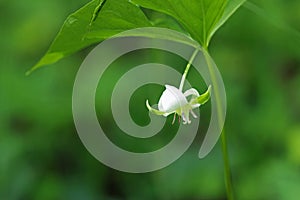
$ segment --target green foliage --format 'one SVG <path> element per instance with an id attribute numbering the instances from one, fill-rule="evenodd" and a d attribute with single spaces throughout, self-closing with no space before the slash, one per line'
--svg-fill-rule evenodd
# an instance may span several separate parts
<path id="1" fill-rule="evenodd" d="M 141 10 L 136 6 L 125 0 L 108 0 L 99 5 L 99 1 L 95 0 L 90 2 L 68 17 L 62 27 L 46 54 L 41 59 L 28 73 L 42 66 L 54 63 L 67 56 L 93 44 L 101 41 L 123 31 L 130 29 L 147 26 L 151 25 Z M 93 34 L 97 33 L 97 37 L 90 38 L 86 37 L 89 33 Z"/>
<path id="2" fill-rule="evenodd" d="M 163 1 L 159 0 L 148 1 L 144 0 L 134 0 L 134 4 L 126 0 L 93 0 L 68 17 L 62 27 L 46 54 L 41 59 L 27 74 L 42 66 L 54 63 L 69 55 L 93 44 L 101 41 L 123 31 L 140 27 L 148 27 L 156 24 L 147 19 L 144 13 L 136 4 L 171 16 L 180 24 L 185 28 L 188 34 L 205 48 L 207 48 L 210 40 L 213 35 L 245 0 L 188 0 L 184 1 L 176 0 L 167 0 Z M 168 27 L 177 30 L 178 26 L 173 23 Z"/>
<path id="3" fill-rule="evenodd" d="M 207 47 L 211 36 L 210 35 L 212 31 L 222 16 L 226 6 L 228 0 L 188 0 L 184 1 L 178 0 L 163 0 L 165 1 L 157 0 L 148 1 L 142 0 L 134 0 L 134 2 L 144 7 L 152 9 L 156 11 L 165 13 L 173 17 L 187 30 L 191 37 L 198 41 L 202 46 Z"/>
<path id="4" fill-rule="evenodd" d="M 211 32 L 211 36 L 210 34 L 211 38 L 215 32 L 228 20 L 241 5 L 247 1 L 248 0 L 228 0 L 228 2 L 225 9 L 223 14 L 221 18 L 215 26 Z"/>
<path id="5" fill-rule="evenodd" d="M 37 71 L 29 77 L 24 77 L 23 72 L 34 62 L 56 31 L 62 20 L 67 14 L 87 1 L 47 0 L 41 1 L 28 0 L 24 1 L 2 1 L 0 27 L 1 44 L 0 91 L 1 102 L 0 121 L 0 199 L 8 200 L 27 199 L 63 199 L 67 200 L 96 199 L 167 199 L 185 200 L 190 199 L 226 199 L 224 190 L 221 152 L 219 144 L 204 160 L 198 160 L 197 155 L 202 137 L 201 133 L 188 151 L 172 165 L 158 172 L 143 174 L 127 174 L 105 167 L 89 154 L 78 137 L 73 123 L 71 103 L 74 78 L 80 63 L 80 56 L 74 56 L 56 64 L 56 67 Z M 285 199 L 289 200 L 298 199 L 300 195 L 300 147 L 300 94 L 299 90 L 300 80 L 300 57 L 299 44 L 296 40 L 251 12 L 242 9 L 230 19 L 228 24 L 219 30 L 211 46 L 210 52 L 217 63 L 223 63 L 219 67 L 226 85 L 228 102 L 228 109 L 226 127 L 233 170 L 234 188 L 237 199 Z M 185 60 L 161 51 L 156 53 L 147 51 L 124 62 L 119 62 L 118 66 L 110 67 L 101 84 L 106 85 L 97 91 L 96 108 L 102 112 L 110 109 L 110 101 L 103 105 L 103 101 L 110 98 L 117 74 L 119 78 L 126 72 L 124 68 L 154 61 L 171 66 L 180 71 L 186 64 Z M 263 8 L 269 16 L 274 16 L 270 8 L 279 12 L 279 18 L 299 31 L 300 1 L 272 0 L 251 0 L 258 6 Z M 148 119 L 147 113 L 141 112 L 147 96 L 152 103 L 159 98 L 158 90 L 164 88 L 148 86 L 137 91 L 131 100 L 134 120 Z M 142 150 L 164 146 L 173 137 L 166 131 L 157 136 L 163 141 L 156 140 L 143 143 L 139 140 L 130 143 L 121 130 L 116 141 L 121 147 L 135 150 L 139 144 Z M 188 77 L 189 82 L 199 91 L 204 91 L 206 87 L 195 69 L 191 67 Z M 200 133 L 206 129 L 209 119 L 205 118 L 210 112 L 209 104 L 201 108 Z M 104 123 L 109 131 L 116 127 L 112 119 L 104 115 L 99 121 Z M 158 18 L 164 21 L 164 15 Z"/>

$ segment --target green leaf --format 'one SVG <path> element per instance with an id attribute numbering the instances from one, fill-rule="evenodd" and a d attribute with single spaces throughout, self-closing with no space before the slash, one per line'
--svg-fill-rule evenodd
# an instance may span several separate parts
<path id="1" fill-rule="evenodd" d="M 154 27 L 159 27 L 166 28 L 178 31 L 179 32 L 185 33 L 187 36 L 188 34 L 184 28 L 179 24 L 177 20 L 176 20 L 172 17 L 171 16 L 161 12 L 157 12 L 150 9 L 142 8 L 144 9 L 142 9 L 145 14 Z"/>
<path id="2" fill-rule="evenodd" d="M 201 51 L 201 47 L 200 47 L 198 42 L 187 36 L 186 34 L 177 32 L 178 31 L 170 31 L 170 29 L 163 28 L 143 27 L 145 28 L 140 28 L 133 30 L 123 32 L 116 35 L 116 37 L 143 37 L 159 39 L 167 40 L 180 43 L 185 44 Z"/>
<path id="3" fill-rule="evenodd" d="M 244 4 L 247 0 L 228 0 L 228 2 L 222 17 L 221 18 L 217 24 L 214 28 L 212 32 L 210 37 L 212 37 L 215 32 L 232 16 L 237 10 L 240 6 Z"/>
<path id="4" fill-rule="evenodd" d="M 93 44 L 101 41 L 118 33 L 126 30 L 141 27 L 152 26 L 142 11 L 136 6 L 126 0 L 94 0 L 69 16 L 64 23 L 61 29 L 45 55 L 40 60 L 27 74 L 29 74 L 34 70 L 45 65 L 52 64 L 67 56 Z M 85 37 L 91 33 L 97 34 L 97 37 L 90 38 Z"/>
<path id="5" fill-rule="evenodd" d="M 222 16 L 226 7 L 228 0 L 165 0 L 133 0 L 133 2 L 138 4 L 143 7 L 167 14 L 173 17 L 190 33 L 191 37 L 198 41 L 202 46 L 207 47 L 209 43 L 211 37 L 211 33 L 215 30 L 215 28 Z"/>
<path id="6" fill-rule="evenodd" d="M 106 0 L 98 0 L 98 4 L 95 8 L 93 13 L 92 18 L 89 25 L 91 26 L 93 23 L 97 18 L 102 8 L 106 2 Z"/>

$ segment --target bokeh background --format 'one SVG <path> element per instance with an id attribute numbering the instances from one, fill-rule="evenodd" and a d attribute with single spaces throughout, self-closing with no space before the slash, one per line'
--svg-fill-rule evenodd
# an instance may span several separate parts
<path id="1" fill-rule="evenodd" d="M 103 165 L 90 155 L 82 144 L 76 132 L 73 122 L 71 106 L 72 88 L 76 73 L 89 48 L 54 65 L 40 69 L 29 76 L 25 76 L 25 72 L 44 54 L 66 17 L 88 1 L 86 0 L 70 1 L 52 0 L 36 1 L 32 0 L 14 1 L 0 1 L 0 130 L 0 199 L 14 200 L 21 199 L 73 199 L 117 199 L 179 199 L 208 199 L 226 199 L 223 177 L 223 163 L 220 142 L 206 158 L 199 160 L 197 155 L 203 134 L 208 125 L 210 106 L 206 104 L 201 111 L 201 121 L 199 133 L 192 146 L 181 158 L 171 165 L 159 171 L 145 174 L 130 174 L 116 171 Z M 300 0 L 267 0 L 262 2 L 257 0 L 253 1 L 266 10 L 258 15 L 243 6 L 215 35 L 210 46 L 210 51 L 223 76 L 228 98 L 228 110 L 225 128 L 227 135 L 235 195 L 239 199 L 264 199 L 293 200 L 299 199 L 300 189 L 300 48 Z M 172 134 L 161 134 L 153 140 L 144 142 L 134 141 L 125 137 L 117 130 L 109 112 L 109 105 L 105 104 L 115 78 L 128 70 L 131 63 L 152 60 L 152 59 L 170 64 L 180 71 L 184 68 L 185 62 L 171 55 L 156 51 L 149 51 L 130 59 L 120 60 L 111 70 L 99 86 L 97 106 L 101 123 L 109 130 L 108 135 L 116 143 L 125 148 L 135 151 L 147 151 L 161 146 L 172 139 Z M 141 125 L 148 123 L 147 112 L 144 103 L 147 97 L 153 102 L 157 101 L 163 88 L 156 85 L 148 85 L 138 90 L 132 98 L 130 106 L 134 120 Z M 204 92 L 205 88 L 200 77 L 191 70 L 188 79 L 198 89 Z M 179 124 L 175 124 L 171 129 L 176 129 Z"/>

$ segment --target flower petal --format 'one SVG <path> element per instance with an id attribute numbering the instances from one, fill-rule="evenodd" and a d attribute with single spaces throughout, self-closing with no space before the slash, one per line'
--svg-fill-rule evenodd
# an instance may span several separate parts
<path id="1" fill-rule="evenodd" d="M 146 105 L 149 111 L 157 115 L 167 115 L 171 113 L 167 113 L 163 111 L 158 110 L 153 108 L 149 105 L 149 101 L 147 99 L 146 101 Z"/>
<path id="2" fill-rule="evenodd" d="M 159 101 L 158 106 L 159 110 L 168 113 L 172 113 L 184 106 L 188 103 L 185 97 L 181 91 L 177 88 L 173 86 L 167 85 L 166 84 L 166 89 L 163 93 Z"/>
<path id="3" fill-rule="evenodd" d="M 200 96 L 197 90 L 193 88 L 190 89 L 184 92 L 184 96 L 187 97 L 191 95 L 196 96 L 194 97 L 199 97 Z"/>

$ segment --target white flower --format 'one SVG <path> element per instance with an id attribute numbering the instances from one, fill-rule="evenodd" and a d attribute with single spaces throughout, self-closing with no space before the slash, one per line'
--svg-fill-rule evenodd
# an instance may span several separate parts
<path id="1" fill-rule="evenodd" d="M 183 124 L 189 124 L 192 122 L 191 121 L 189 117 L 190 112 L 194 118 L 197 118 L 196 114 L 193 111 L 194 108 L 196 108 L 205 103 L 209 100 L 210 96 L 210 90 L 211 86 L 209 86 L 207 91 L 204 94 L 200 95 L 196 89 L 192 88 L 188 90 L 183 93 L 182 91 L 175 87 L 170 85 L 165 85 L 166 89 L 162 94 L 159 101 L 158 106 L 158 110 L 151 107 L 149 104 L 148 100 L 146 101 L 146 105 L 149 110 L 150 111 L 157 115 L 162 115 L 166 117 L 167 116 L 174 113 L 174 120 L 176 115 L 177 114 L 182 117 L 183 121 Z"/>

